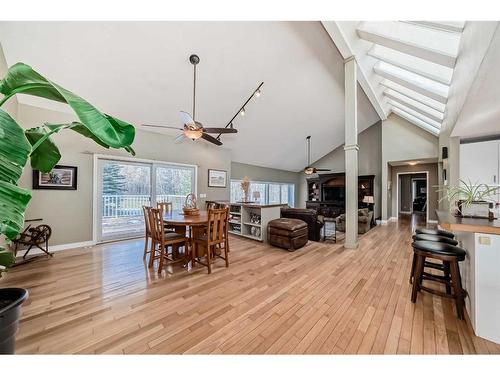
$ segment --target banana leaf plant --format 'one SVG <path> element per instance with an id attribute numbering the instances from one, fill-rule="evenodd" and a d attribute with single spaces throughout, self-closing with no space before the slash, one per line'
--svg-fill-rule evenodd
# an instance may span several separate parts
<path id="1" fill-rule="evenodd" d="M 29 66 L 23 63 L 17 63 L 8 70 L 6 75 L 0 82 L 0 92 L 3 96 L 0 100 L 0 236 L 5 236 L 7 240 L 14 240 L 24 226 L 24 214 L 31 197 L 30 191 L 16 186 L 29 158 L 32 168 L 45 172 L 50 172 L 60 159 L 62 155 L 50 136 L 63 130 L 69 129 L 91 139 L 102 147 L 109 148 L 123 149 L 135 156 L 135 153 L 131 146 L 135 136 L 135 128 L 130 124 L 100 111 L 84 99 L 44 77 Z M 67 124 L 50 124 L 46 123 L 41 126 L 24 130 L 8 113 L 1 109 L 2 105 L 14 96 L 19 94 L 31 95 L 67 104 L 75 113 L 80 121 Z M 8 250 L 0 246 L 0 275 L 15 262 L 14 254 Z"/>

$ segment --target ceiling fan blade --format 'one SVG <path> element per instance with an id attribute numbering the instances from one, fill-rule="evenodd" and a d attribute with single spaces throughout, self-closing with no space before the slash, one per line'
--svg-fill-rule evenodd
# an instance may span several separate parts
<path id="1" fill-rule="evenodd" d="M 315 171 L 331 171 L 331 169 L 326 169 L 314 168 Z"/>
<path id="2" fill-rule="evenodd" d="M 142 126 L 149 127 L 159 128 L 170 129 L 183 130 L 182 128 L 170 126 L 157 125 L 149 124 L 142 124 Z"/>
<path id="3" fill-rule="evenodd" d="M 187 125 L 196 126 L 195 122 L 190 114 L 186 112 L 182 111 L 180 111 L 180 116 L 183 123 L 183 124 Z"/>
<path id="4" fill-rule="evenodd" d="M 224 143 L 221 142 L 217 139 L 213 137 L 206 133 L 203 133 L 201 137 L 202 138 L 209 142 L 210 142 L 216 145 L 220 146 Z"/>
<path id="5" fill-rule="evenodd" d="M 188 139 L 183 132 L 182 134 L 181 134 L 174 139 L 174 143 L 178 144 L 183 142 L 184 140 Z"/>
<path id="6" fill-rule="evenodd" d="M 238 132 L 238 130 L 234 128 L 210 128 L 204 127 L 203 130 L 204 132 L 209 133 L 225 134 L 236 133 Z"/>

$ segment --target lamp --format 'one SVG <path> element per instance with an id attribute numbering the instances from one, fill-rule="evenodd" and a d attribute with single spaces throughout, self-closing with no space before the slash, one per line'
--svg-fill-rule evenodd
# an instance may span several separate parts
<path id="1" fill-rule="evenodd" d="M 363 200 L 362 201 L 363 203 L 370 204 L 374 204 L 374 197 L 372 196 L 364 196 Z"/>
<path id="2" fill-rule="evenodd" d="M 260 201 L 260 192 L 258 191 L 254 191 L 253 194 L 254 201 L 256 202 Z"/>

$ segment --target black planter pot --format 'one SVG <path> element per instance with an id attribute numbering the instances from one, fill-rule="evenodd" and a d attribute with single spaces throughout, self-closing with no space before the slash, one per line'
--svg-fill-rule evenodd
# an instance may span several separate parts
<path id="1" fill-rule="evenodd" d="M 6 288 L 4 289 L 0 289 L 0 354 L 14 354 L 15 350 L 15 337 L 18 327 L 18 323 L 21 313 L 21 305 L 28 297 L 28 291 L 20 288 Z"/>

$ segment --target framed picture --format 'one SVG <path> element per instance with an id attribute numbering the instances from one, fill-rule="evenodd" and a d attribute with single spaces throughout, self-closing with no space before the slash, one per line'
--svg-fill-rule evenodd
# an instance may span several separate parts
<path id="1" fill-rule="evenodd" d="M 227 183 L 227 171 L 211 169 L 209 169 L 208 172 L 208 187 L 214 187 L 225 188 Z"/>
<path id="2" fill-rule="evenodd" d="M 77 190 L 77 167 L 70 166 L 56 165 L 53 170 L 47 173 L 43 173 L 37 170 L 33 170 L 33 189 L 67 190 Z"/>

